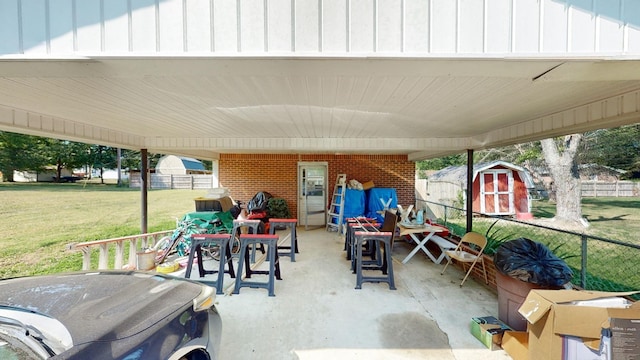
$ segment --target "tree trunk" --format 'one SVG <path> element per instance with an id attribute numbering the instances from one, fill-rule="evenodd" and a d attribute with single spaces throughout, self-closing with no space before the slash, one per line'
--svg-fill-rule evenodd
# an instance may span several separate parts
<path id="1" fill-rule="evenodd" d="M 564 137 L 563 141 L 557 142 L 553 139 L 545 139 L 541 141 L 542 148 L 544 156 L 552 177 L 556 200 L 556 213 L 555 220 L 563 222 L 582 224 L 584 226 L 588 226 L 588 224 L 582 215 L 581 208 L 581 183 L 578 172 L 576 160 L 576 155 L 579 143 L 582 138 L 582 134 L 572 134 Z"/>
<path id="2" fill-rule="evenodd" d="M 59 158 L 56 165 L 56 181 L 54 182 L 58 183 L 62 182 L 61 178 L 62 170 L 62 163 Z"/>
<path id="3" fill-rule="evenodd" d="M 14 182 L 14 176 L 13 176 L 16 169 L 11 169 L 4 173 L 3 171 L 4 181 L 10 182 Z"/>

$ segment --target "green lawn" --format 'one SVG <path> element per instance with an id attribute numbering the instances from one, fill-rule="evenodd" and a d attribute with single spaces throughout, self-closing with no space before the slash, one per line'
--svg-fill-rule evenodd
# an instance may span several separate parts
<path id="1" fill-rule="evenodd" d="M 0 183 L 0 278 L 75 270 L 80 270 L 82 265 L 81 254 L 67 250 L 67 244 L 130 235 L 141 233 L 141 195 L 139 189 L 119 188 L 114 185 L 73 183 L 63 184 L 18 184 Z M 186 213 L 195 211 L 194 198 L 206 195 L 207 190 L 150 190 L 148 194 L 148 228 L 150 232 L 175 228 L 175 217 L 181 217 Z"/>
<path id="2" fill-rule="evenodd" d="M 600 198 L 582 198 L 582 209 L 583 215 L 589 222 L 590 226 L 584 232 L 591 235 L 627 242 L 631 242 L 636 244 L 640 244 L 640 198 L 625 197 L 625 198 L 604 197 Z M 532 212 L 536 218 L 552 218 L 555 214 L 555 204 L 544 201 L 533 201 Z"/>

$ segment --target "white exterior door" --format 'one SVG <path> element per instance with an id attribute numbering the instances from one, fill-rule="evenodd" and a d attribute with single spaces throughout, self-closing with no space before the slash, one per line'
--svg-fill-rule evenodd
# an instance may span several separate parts
<path id="1" fill-rule="evenodd" d="M 327 180 L 326 182 L 328 164 L 325 162 L 300 162 L 298 165 L 298 225 L 324 227 L 326 224 L 326 218 Z"/>

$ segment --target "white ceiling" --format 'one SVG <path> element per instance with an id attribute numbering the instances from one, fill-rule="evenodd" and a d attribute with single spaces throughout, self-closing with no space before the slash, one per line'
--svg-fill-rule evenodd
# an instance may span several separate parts
<path id="1" fill-rule="evenodd" d="M 147 148 L 150 152 L 186 155 L 204 159 L 215 159 L 221 153 L 332 153 L 405 154 L 414 160 L 540 139 L 570 133 L 640 122 L 640 60 L 619 60 L 498 58 L 480 59 L 468 58 L 444 59 L 364 57 L 338 58 L 250 57 L 80 58 L 72 60 L 0 60 L 0 130 L 12 131 L 134 149 Z"/>

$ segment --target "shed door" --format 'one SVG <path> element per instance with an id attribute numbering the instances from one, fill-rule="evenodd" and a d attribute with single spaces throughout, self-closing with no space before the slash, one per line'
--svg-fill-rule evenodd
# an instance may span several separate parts
<path id="1" fill-rule="evenodd" d="M 514 192 L 513 187 L 513 176 L 511 171 L 507 170 L 489 170 L 482 173 L 480 179 L 481 199 L 481 212 L 490 215 L 511 215 L 515 213 L 513 206 L 513 196 Z"/>

